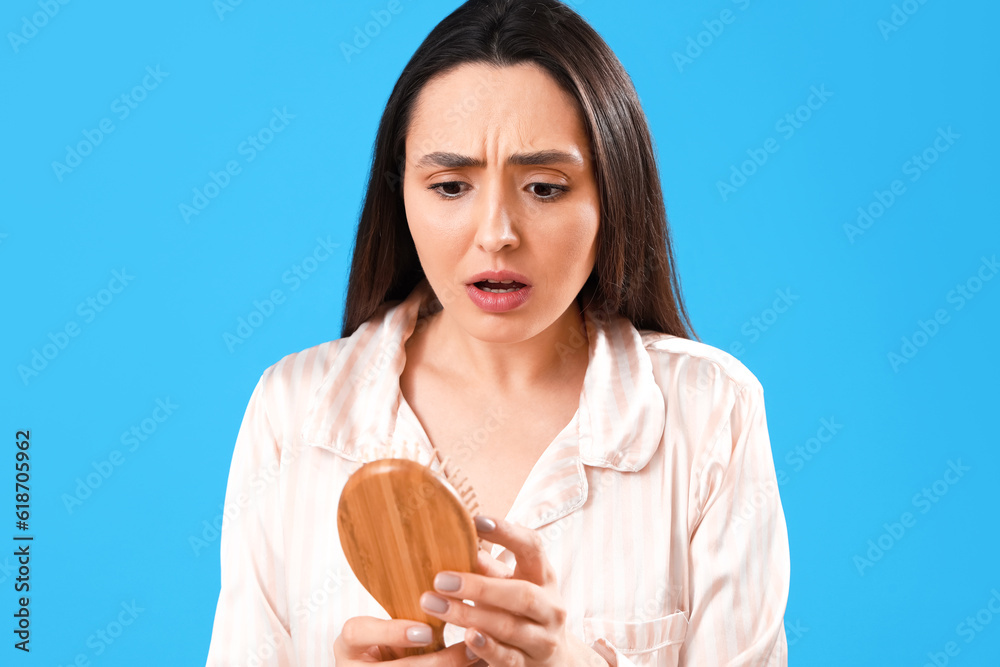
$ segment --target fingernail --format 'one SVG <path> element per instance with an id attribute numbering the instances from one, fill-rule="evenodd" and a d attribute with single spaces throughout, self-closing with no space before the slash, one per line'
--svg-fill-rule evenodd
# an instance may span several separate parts
<path id="1" fill-rule="evenodd" d="M 480 648 L 485 646 L 486 641 L 484 636 L 480 633 L 478 631 L 474 631 L 472 643 L 475 646 Z"/>
<path id="2" fill-rule="evenodd" d="M 465 651 L 467 658 L 469 661 L 478 660 L 478 657 L 467 645 Z"/>
<path id="3" fill-rule="evenodd" d="M 432 640 L 432 634 L 431 629 L 427 626 L 414 626 L 407 629 L 406 632 L 407 639 L 412 642 L 422 644 L 429 644 Z"/>
<path id="4" fill-rule="evenodd" d="M 477 515 L 474 520 L 477 529 L 482 532 L 488 532 L 493 531 L 496 527 L 496 523 L 492 520 L 482 515 Z"/>
<path id="5" fill-rule="evenodd" d="M 444 613 L 448 611 L 449 605 L 448 601 L 436 595 L 428 593 L 425 593 L 421 598 L 421 606 L 426 610 L 438 613 Z"/>
<path id="6" fill-rule="evenodd" d="M 449 592 L 456 591 L 461 587 L 461 580 L 459 576 L 443 572 L 436 575 L 434 582 L 434 585 L 437 590 Z"/>

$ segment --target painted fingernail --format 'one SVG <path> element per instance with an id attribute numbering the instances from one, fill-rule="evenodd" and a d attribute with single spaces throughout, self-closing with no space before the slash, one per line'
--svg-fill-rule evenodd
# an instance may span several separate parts
<path id="1" fill-rule="evenodd" d="M 429 644 L 432 640 L 432 634 L 431 629 L 427 626 L 414 626 L 406 629 L 406 636 L 409 641 L 421 644 Z"/>
<path id="2" fill-rule="evenodd" d="M 461 580 L 459 576 L 443 572 L 436 575 L 434 582 L 434 585 L 437 590 L 449 592 L 456 591 L 461 587 Z"/>
<path id="3" fill-rule="evenodd" d="M 478 657 L 467 645 L 465 650 L 466 656 L 469 661 L 478 660 Z"/>
<path id="4" fill-rule="evenodd" d="M 482 634 L 477 631 L 474 631 L 472 643 L 475 646 L 480 648 L 485 646 L 486 642 L 485 638 Z"/>
<path id="5" fill-rule="evenodd" d="M 421 598 L 421 606 L 426 610 L 437 613 L 444 613 L 448 611 L 449 605 L 448 601 L 438 596 L 426 592 Z"/>
<path id="6" fill-rule="evenodd" d="M 496 527 L 496 523 L 492 520 L 482 515 L 477 515 L 474 520 L 477 529 L 482 532 L 488 532 L 493 531 Z"/>

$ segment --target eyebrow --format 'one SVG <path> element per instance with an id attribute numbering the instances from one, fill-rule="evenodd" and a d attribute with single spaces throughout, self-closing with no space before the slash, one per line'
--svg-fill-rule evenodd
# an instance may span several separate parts
<path id="1" fill-rule="evenodd" d="M 570 164 L 582 167 L 584 162 L 578 155 L 561 150 L 550 149 L 529 153 L 512 154 L 507 160 L 507 165 L 514 166 L 544 166 L 556 164 Z M 424 168 L 437 166 L 447 168 L 486 168 L 486 161 L 450 152 L 432 152 L 421 157 L 416 163 L 416 168 Z"/>

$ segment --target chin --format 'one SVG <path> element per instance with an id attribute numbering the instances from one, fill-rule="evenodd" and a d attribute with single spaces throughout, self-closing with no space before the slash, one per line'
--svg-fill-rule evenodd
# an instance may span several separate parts
<path id="1" fill-rule="evenodd" d="M 497 314 L 483 312 L 473 305 L 473 310 L 470 316 L 462 318 L 461 324 L 467 333 L 484 342 L 501 343 L 513 343 L 526 340 L 536 333 L 527 321 L 520 314 L 508 313 Z"/>

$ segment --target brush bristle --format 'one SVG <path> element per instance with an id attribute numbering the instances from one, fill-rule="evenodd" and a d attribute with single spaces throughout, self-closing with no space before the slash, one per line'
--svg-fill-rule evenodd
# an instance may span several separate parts
<path id="1" fill-rule="evenodd" d="M 475 492 L 465 475 L 460 472 L 457 466 L 446 456 L 444 456 L 435 448 L 435 457 L 440 467 L 440 471 L 462 501 L 468 512 L 473 517 L 480 513 L 480 506 Z M 480 547 L 484 541 L 479 538 Z"/>

